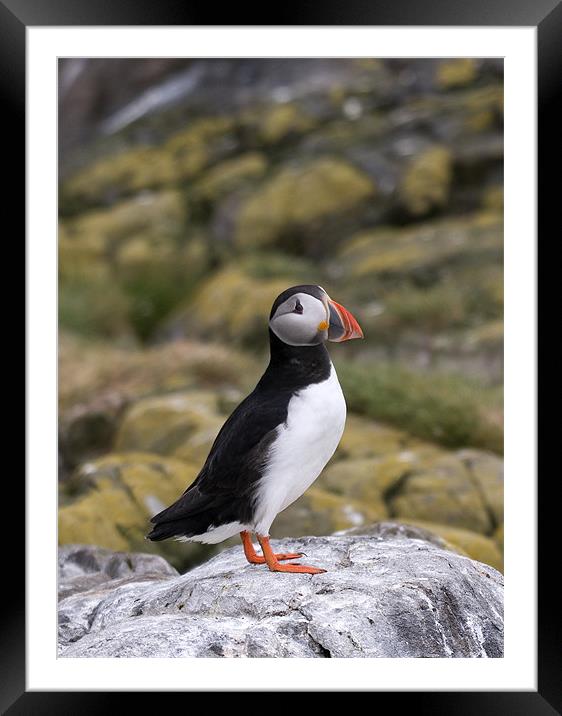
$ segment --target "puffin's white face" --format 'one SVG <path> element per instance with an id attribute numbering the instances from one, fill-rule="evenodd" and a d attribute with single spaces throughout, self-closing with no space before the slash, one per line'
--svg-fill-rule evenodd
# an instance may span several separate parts
<path id="1" fill-rule="evenodd" d="M 321 300 L 307 293 L 295 293 L 278 307 L 269 324 L 272 330 L 281 340 L 289 345 L 296 346 L 316 345 L 326 340 L 329 326 L 329 314 L 326 295 L 326 304 Z"/>
<path id="2" fill-rule="evenodd" d="M 285 343 L 292 346 L 308 346 L 317 345 L 328 340 L 336 342 L 363 337 L 360 326 L 349 311 L 331 299 L 320 286 L 297 286 L 282 293 L 276 300 L 269 324 L 274 334 Z"/>

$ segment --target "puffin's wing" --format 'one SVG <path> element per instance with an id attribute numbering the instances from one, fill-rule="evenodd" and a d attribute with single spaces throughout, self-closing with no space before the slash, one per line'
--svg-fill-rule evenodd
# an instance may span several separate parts
<path id="1" fill-rule="evenodd" d="M 232 498 L 237 499 L 250 492 L 260 476 L 268 458 L 269 449 L 277 434 L 277 427 L 287 419 L 287 400 L 281 400 L 280 396 L 254 391 L 234 410 L 217 435 L 204 465 L 196 479 L 176 502 L 152 518 L 151 522 L 156 523 L 180 520 L 200 513 L 212 507 L 217 502 Z"/>

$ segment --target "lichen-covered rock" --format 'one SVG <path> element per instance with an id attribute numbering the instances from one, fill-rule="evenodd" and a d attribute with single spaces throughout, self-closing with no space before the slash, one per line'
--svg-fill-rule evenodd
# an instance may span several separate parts
<path id="1" fill-rule="evenodd" d="M 76 315 L 70 327 L 87 325 L 91 313 L 97 311 L 97 304 L 104 300 L 103 295 L 90 302 L 77 302 L 72 294 L 67 298 L 67 293 L 75 285 L 94 294 L 103 293 L 100 281 L 108 286 L 106 294 L 119 291 L 126 299 L 126 320 L 141 338 L 146 338 L 157 323 L 170 309 L 187 296 L 208 265 L 208 252 L 203 238 L 188 227 L 185 200 L 178 191 L 167 190 L 158 192 L 142 192 L 134 198 L 123 201 L 111 207 L 87 212 L 78 217 L 61 222 L 60 275 L 64 311 L 61 317 L 62 325 L 69 325 L 69 318 L 66 314 L 72 309 Z"/>
<path id="2" fill-rule="evenodd" d="M 61 457 L 61 475 L 65 476 L 81 462 L 91 459 L 113 447 L 124 411 L 146 397 L 161 393 L 176 393 L 189 388 L 197 389 L 192 395 L 199 395 L 207 389 L 214 389 L 212 401 L 220 414 L 229 413 L 244 395 L 259 369 L 248 356 L 243 356 L 232 348 L 181 341 L 144 350 L 119 348 L 102 342 L 90 343 L 61 331 L 59 335 L 59 372 L 64 377 L 59 386 L 59 446 Z M 129 443 L 128 449 L 153 450 L 154 439 L 147 439 L 147 445 L 141 445 L 138 441 Z M 216 427 L 210 405 L 208 420 L 202 428 Z"/>
<path id="3" fill-rule="evenodd" d="M 216 116 L 192 121 L 188 127 L 174 134 L 164 143 L 158 146 L 137 146 L 103 158 L 77 172 L 62 183 L 60 195 L 61 210 L 66 213 L 73 213 L 90 207 L 113 203 L 118 199 L 146 190 L 160 189 L 194 177 L 212 161 L 227 154 L 231 148 L 228 135 L 233 125 L 232 119 Z"/>
<path id="4" fill-rule="evenodd" d="M 334 493 L 323 489 L 318 485 L 310 488 L 296 501 L 277 516 L 271 528 L 271 534 L 275 537 L 284 537 L 290 535 L 323 535 L 347 529 L 359 525 L 368 524 L 386 517 L 386 511 L 374 501 L 370 502 L 357 500 L 349 493 L 343 495 Z"/>
<path id="5" fill-rule="evenodd" d="M 316 233 L 316 248 L 326 244 L 327 221 L 333 222 L 338 218 L 354 212 L 360 205 L 373 197 L 375 193 L 374 183 L 368 176 L 350 164 L 336 159 L 320 159 L 311 163 L 284 167 L 243 203 L 239 213 L 235 233 L 235 243 L 240 248 L 257 248 L 286 243 L 291 244 L 291 234 L 297 242 L 296 234 Z M 315 248 L 310 241 L 301 247 L 310 250 Z M 324 233 L 324 239 L 319 235 Z"/>
<path id="6" fill-rule="evenodd" d="M 452 176 L 452 159 L 450 151 L 442 146 L 434 146 L 423 151 L 412 159 L 407 167 L 399 188 L 399 199 L 404 208 L 413 216 L 422 216 L 437 208 L 444 206 L 448 198 Z"/>
<path id="7" fill-rule="evenodd" d="M 472 449 L 465 449 L 457 453 L 458 457 L 463 461 L 481 492 L 483 500 L 495 524 L 503 524 L 504 485 L 503 462 L 498 456 L 490 453 Z"/>
<path id="8" fill-rule="evenodd" d="M 126 342 L 134 342 L 135 338 L 129 319 L 131 302 L 122 287 L 117 284 L 109 274 L 92 276 L 86 280 L 75 277 L 61 281 L 58 293 L 58 316 L 59 324 L 63 330 L 74 333 L 94 341 L 99 340 L 122 340 Z"/>
<path id="9" fill-rule="evenodd" d="M 135 403 L 124 416 L 116 438 L 115 446 L 118 451 L 145 451 L 171 456 L 193 436 L 204 431 L 211 432 L 214 438 L 227 416 L 217 416 L 218 402 L 218 395 L 210 391 L 186 391 L 145 398 Z"/>
<path id="10" fill-rule="evenodd" d="M 113 249 L 126 239 L 140 235 L 159 237 L 176 235 L 184 226 L 187 219 L 184 203 L 178 191 L 169 190 L 157 192 L 144 192 L 130 199 L 122 201 L 108 208 L 98 209 L 83 213 L 80 216 L 61 221 L 65 240 L 88 246 L 99 242 L 100 246 Z"/>
<path id="11" fill-rule="evenodd" d="M 501 217 L 496 213 L 478 212 L 472 215 L 428 221 L 399 230 L 390 226 L 359 233 L 344 245 L 339 252 L 338 261 L 345 272 L 349 271 L 355 280 L 366 279 L 371 282 L 376 276 L 387 277 L 430 276 L 450 263 L 474 261 L 481 257 L 501 256 L 503 248 L 503 226 Z M 356 295 L 363 297 L 362 286 L 355 284 Z M 372 296 L 372 284 L 365 281 L 364 292 L 370 291 Z"/>
<path id="12" fill-rule="evenodd" d="M 110 450 L 113 445 L 120 420 L 127 403 L 127 398 L 117 393 L 108 393 L 87 403 L 76 404 L 62 413 L 59 422 L 59 454 L 62 459 L 59 467 L 63 476 L 76 467 L 80 462 L 93 459 Z"/>
<path id="13" fill-rule="evenodd" d="M 400 477 L 401 471 L 394 475 L 378 471 L 380 460 L 376 458 L 360 458 L 358 459 L 347 459 L 334 461 L 328 465 L 321 475 L 316 484 L 321 488 L 340 496 L 347 496 L 362 505 L 367 505 L 377 511 L 379 519 L 387 515 L 387 507 L 384 500 L 384 492 Z"/>
<path id="14" fill-rule="evenodd" d="M 88 404 L 105 396 L 121 396 L 123 401 L 130 403 L 150 395 L 194 388 L 199 390 L 211 388 L 218 391 L 218 401 L 222 399 L 223 390 L 230 391 L 236 388 L 246 389 L 251 384 L 247 376 L 256 374 L 260 367 L 249 355 L 238 352 L 231 346 L 227 347 L 217 344 L 204 344 L 193 341 L 179 341 L 145 349 L 120 347 L 99 341 L 90 343 L 62 331 L 59 336 L 59 373 L 65 377 L 59 386 L 59 408 L 62 413 L 82 404 Z"/>
<path id="15" fill-rule="evenodd" d="M 93 281 L 108 280 L 110 273 L 110 267 L 107 258 L 107 244 L 105 236 L 101 233 L 94 232 L 78 236 L 74 234 L 67 224 L 60 222 L 58 230 L 59 281 Z"/>
<path id="16" fill-rule="evenodd" d="M 436 73 L 436 82 L 439 87 L 445 89 L 450 89 L 460 87 L 471 84 L 477 76 L 478 72 L 478 66 L 477 61 L 473 58 L 451 58 L 441 61 L 437 66 Z"/>
<path id="17" fill-rule="evenodd" d="M 504 543 L 504 527 L 503 522 L 497 529 L 494 534 L 494 538 L 499 548 L 503 553 Z"/>
<path id="18" fill-rule="evenodd" d="M 199 335 L 205 338 L 220 337 L 222 343 L 235 344 L 245 343 L 252 345 L 267 343 L 267 326 L 265 320 L 276 297 L 292 283 L 286 278 L 265 279 L 253 277 L 238 266 L 232 266 L 220 270 L 210 276 L 187 304 L 179 308 L 169 321 L 165 332 L 173 332 L 180 335 Z"/>
<path id="19" fill-rule="evenodd" d="M 395 485 L 388 499 L 390 514 L 400 520 L 408 518 L 440 523 L 486 534 L 491 532 L 493 525 L 479 489 L 474 483 L 468 470 L 462 462 L 453 456 L 445 455 L 437 460 L 428 468 L 404 473 L 403 479 Z"/>
<path id="20" fill-rule="evenodd" d="M 172 540 L 155 543 L 146 541 L 145 536 L 150 530 L 150 518 L 177 499 L 195 478 L 200 466 L 156 454 L 133 453 L 112 453 L 105 457 L 82 465 L 64 484 L 62 491 L 63 503 L 59 509 L 58 530 L 59 544 L 95 544 L 108 549 L 131 551 L 144 551 L 163 555 L 179 568 L 199 562 L 216 549 L 194 543 L 185 544 Z"/>
<path id="21" fill-rule="evenodd" d="M 370 657 L 497 658 L 503 655 L 503 578 L 494 569 L 444 549 L 418 534 L 387 530 L 372 536 L 346 535 L 285 540 L 272 544 L 277 549 L 306 552 L 306 563 L 321 565 L 329 571 L 315 576 L 269 572 L 264 565 L 248 565 L 239 547 L 223 552 L 209 562 L 181 576 L 133 579 L 74 594 L 60 600 L 60 656 L 64 658 L 91 657 Z"/>
<path id="22" fill-rule="evenodd" d="M 294 103 L 287 102 L 280 104 L 268 105 L 244 112 L 240 118 L 243 131 L 250 133 L 254 138 L 257 134 L 258 140 L 268 145 L 276 144 L 288 138 L 297 136 L 309 131 L 315 126 L 316 122 L 312 116 L 306 113 Z"/>
<path id="23" fill-rule="evenodd" d="M 357 415 L 349 414 L 346 420 L 346 427 L 338 448 L 337 457 L 366 458 L 380 456 L 399 451 L 405 447 L 412 438 L 406 433 L 361 417 Z"/>
<path id="24" fill-rule="evenodd" d="M 233 159 L 227 160 L 211 168 L 195 185 L 190 198 L 194 201 L 203 201 L 212 204 L 233 190 L 238 190 L 248 182 L 262 177 L 267 170 L 267 161 L 265 156 L 258 152 L 249 152 Z"/>

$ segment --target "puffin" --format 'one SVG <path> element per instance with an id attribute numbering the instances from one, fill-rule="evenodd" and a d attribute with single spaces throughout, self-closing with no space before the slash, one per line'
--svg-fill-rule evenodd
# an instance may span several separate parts
<path id="1" fill-rule="evenodd" d="M 320 474 L 340 443 L 346 420 L 346 403 L 326 345 L 327 341 L 340 342 L 364 337 L 357 321 L 349 311 L 331 299 L 322 287 L 315 285 L 299 285 L 288 288 L 275 299 L 269 317 L 270 362 L 254 390 L 237 406 L 221 428 L 196 479 L 174 503 L 151 518 L 153 529 L 146 537 L 154 542 L 170 538 L 211 544 L 215 544 L 240 534 L 245 557 L 252 564 L 265 564 L 273 572 L 319 574 L 327 570 L 291 561 L 303 557 L 301 553 L 274 553 L 269 540 L 269 530 L 276 516 L 301 496 Z M 262 551 L 260 556 L 253 547 L 252 534 L 256 536 Z"/>

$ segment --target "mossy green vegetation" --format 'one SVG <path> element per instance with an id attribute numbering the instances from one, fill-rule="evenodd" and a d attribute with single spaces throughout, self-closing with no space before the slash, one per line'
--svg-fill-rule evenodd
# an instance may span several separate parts
<path id="1" fill-rule="evenodd" d="M 307 225 L 335 218 L 339 215 L 355 210 L 375 194 L 375 183 L 366 175 L 347 162 L 331 158 L 324 158 L 303 165 L 299 164 L 284 166 L 242 205 L 236 224 L 235 243 L 240 249 L 265 247 L 285 244 L 294 249 L 295 233 L 301 231 L 306 235 Z"/>
<path id="2" fill-rule="evenodd" d="M 110 277 L 97 279 L 81 280 L 75 279 L 66 281 L 59 286 L 58 297 L 58 318 L 60 327 L 77 333 L 90 338 L 121 339 L 128 336 L 132 337 L 129 320 L 130 310 L 130 303 L 125 293 Z"/>
<path id="3" fill-rule="evenodd" d="M 337 363 L 338 373 L 350 409 L 378 420 L 402 427 L 413 435 L 450 447 L 463 447 L 469 445 L 486 449 L 499 453 L 503 453 L 503 432 L 500 426 L 488 417 L 487 407 L 490 401 L 490 391 L 475 381 L 458 375 L 415 372 L 399 365 L 379 362 L 345 363 Z M 497 400 L 497 393 L 492 391 L 493 400 Z"/>
<path id="4" fill-rule="evenodd" d="M 500 264 L 503 252 L 503 218 L 495 212 L 477 212 L 473 214 L 422 222 L 402 228 L 387 226 L 354 234 L 342 247 L 338 254 L 339 265 L 351 279 L 375 278 L 384 279 L 387 285 L 405 278 L 427 284 L 437 281 L 441 272 L 448 268 L 476 266 L 487 264 Z"/>

